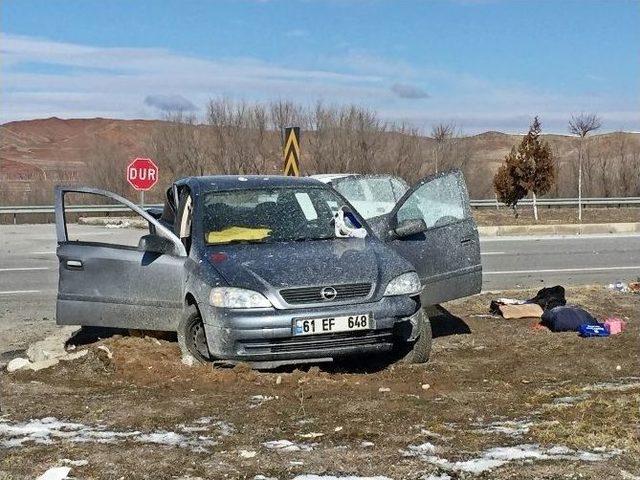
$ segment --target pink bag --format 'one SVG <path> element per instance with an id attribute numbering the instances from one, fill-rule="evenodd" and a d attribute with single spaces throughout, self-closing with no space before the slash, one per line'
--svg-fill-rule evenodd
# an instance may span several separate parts
<path id="1" fill-rule="evenodd" d="M 626 325 L 625 321 L 617 317 L 610 317 L 605 320 L 604 324 L 608 331 L 612 335 L 620 334 L 624 329 Z"/>

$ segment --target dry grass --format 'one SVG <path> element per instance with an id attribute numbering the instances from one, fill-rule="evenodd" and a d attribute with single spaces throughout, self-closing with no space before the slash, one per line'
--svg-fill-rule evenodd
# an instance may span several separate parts
<path id="1" fill-rule="evenodd" d="M 543 417 L 554 418 L 562 418 L 561 422 L 543 424 L 533 428 L 532 437 L 542 444 L 562 444 L 577 448 L 590 449 L 605 446 L 617 447 L 640 459 L 640 385 L 634 391 L 622 392 L 606 392 L 600 393 L 591 398 L 580 400 L 569 406 L 562 406 L 545 404 Z M 583 393 L 580 388 L 572 390 L 576 396 Z"/>
<path id="2" fill-rule="evenodd" d="M 473 214 L 478 225 L 487 226 L 518 225 L 530 225 L 535 224 L 532 208 L 528 206 L 519 208 L 519 218 L 515 217 L 512 210 L 502 207 L 498 210 L 486 208 L 474 210 Z M 640 222 L 640 208 L 592 208 L 584 209 L 582 223 L 617 223 Z M 576 208 L 547 208 L 539 207 L 539 224 L 571 224 L 578 223 L 578 213 Z"/>
<path id="3" fill-rule="evenodd" d="M 400 453 L 410 446 L 430 442 L 438 447 L 437 455 L 450 461 L 476 459 L 490 447 L 535 443 L 548 447 L 561 445 L 590 452 L 596 447 L 621 448 L 624 452 L 604 462 L 548 461 L 528 463 L 512 462 L 486 474 L 483 478 L 560 478 L 567 473 L 584 478 L 616 478 L 621 470 L 640 472 L 638 445 L 640 388 L 596 390 L 594 384 L 633 384 L 640 369 L 638 338 L 640 334 L 640 296 L 612 293 L 600 287 L 569 287 L 568 300 L 584 305 L 597 316 L 616 315 L 628 319 L 628 328 L 622 335 L 601 339 L 582 339 L 573 333 L 554 334 L 531 328 L 536 321 L 479 317 L 487 313 L 490 295 L 480 295 L 446 305 L 449 314 L 431 319 L 437 336 L 431 361 L 424 366 L 396 365 L 378 367 L 369 361 L 275 372 L 256 372 L 242 365 L 232 369 L 182 366 L 175 343 L 123 336 L 102 341 L 114 352 L 111 360 L 93 345 L 87 357 L 43 371 L 0 376 L 3 413 L 13 422 L 50 416 L 119 431 L 176 431 L 203 416 L 231 423 L 236 431 L 224 437 L 213 427 L 201 434 L 215 436 L 218 443 L 205 451 L 128 441 L 118 444 L 76 443 L 57 440 L 49 446 L 27 443 L 21 449 L 0 450 L 0 475 L 32 479 L 64 458 L 89 460 L 89 465 L 72 469 L 77 478 L 176 478 L 185 477 L 249 479 L 258 474 L 287 479 L 303 473 L 386 475 L 395 479 L 419 478 L 422 474 L 458 473 Z M 532 421 L 530 431 L 514 436 L 484 430 L 494 422 Z M 264 448 L 263 442 L 282 439 L 314 445 L 313 451 L 281 452 Z M 586 393 L 590 395 L 570 406 L 557 407 L 553 399 Z M 500 295 L 528 298 L 534 291 L 512 291 Z M 240 449 L 257 451 L 254 458 L 241 458 Z M 273 397 L 256 405 L 252 395 Z M 323 433 L 315 439 L 305 439 L 304 434 Z M 363 441 L 375 443 L 371 448 L 362 446 Z"/>

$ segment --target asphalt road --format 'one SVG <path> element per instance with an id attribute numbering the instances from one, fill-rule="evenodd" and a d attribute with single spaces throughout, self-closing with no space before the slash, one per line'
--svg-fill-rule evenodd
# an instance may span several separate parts
<path id="1" fill-rule="evenodd" d="M 484 291 L 512 288 L 547 286 L 558 284 L 606 284 L 619 280 L 634 280 L 640 276 L 640 235 L 601 236 L 484 238 L 481 242 L 484 275 L 483 286 Z M 40 225 L 0 225 L 0 354 L 13 349 L 24 348 L 24 343 L 41 336 L 53 327 L 58 262 L 55 253 L 55 234 L 53 224 Z M 101 237 L 118 234 L 134 239 L 141 235 L 142 230 L 112 231 L 96 226 L 79 226 L 79 232 L 97 241 Z"/>

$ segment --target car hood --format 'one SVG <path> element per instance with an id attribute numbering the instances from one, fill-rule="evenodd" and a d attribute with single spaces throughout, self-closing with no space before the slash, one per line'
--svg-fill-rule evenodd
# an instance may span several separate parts
<path id="1" fill-rule="evenodd" d="M 334 239 L 326 240 L 279 243 L 221 245 L 209 247 L 208 252 L 212 264 L 231 286 L 256 290 L 268 294 L 274 290 L 293 287 L 355 283 L 387 284 L 389 275 L 394 276 L 405 271 L 414 269 L 405 261 L 378 241 L 367 239 Z"/>

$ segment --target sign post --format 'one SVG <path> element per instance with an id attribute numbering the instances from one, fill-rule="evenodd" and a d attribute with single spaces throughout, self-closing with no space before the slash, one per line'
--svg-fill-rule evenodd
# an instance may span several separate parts
<path id="1" fill-rule="evenodd" d="M 285 141 L 284 144 L 284 166 L 283 170 L 285 176 L 300 176 L 300 169 L 299 165 L 300 157 L 300 127 L 286 127 L 284 134 Z"/>
<path id="2" fill-rule="evenodd" d="M 140 203 L 143 208 L 144 205 L 144 192 L 149 190 L 155 186 L 158 180 L 159 169 L 151 159 L 147 158 L 135 158 L 128 166 L 126 172 L 126 178 L 129 184 L 136 190 L 140 191 Z"/>

